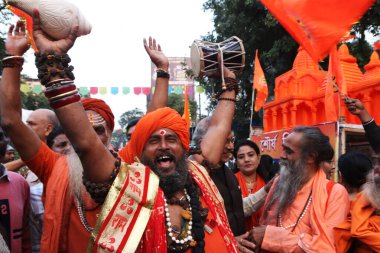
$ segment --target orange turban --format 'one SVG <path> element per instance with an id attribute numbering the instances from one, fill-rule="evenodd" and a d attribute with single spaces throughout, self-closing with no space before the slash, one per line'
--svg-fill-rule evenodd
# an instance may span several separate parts
<path id="1" fill-rule="evenodd" d="M 127 145 L 119 154 L 124 161 L 128 163 L 133 163 L 135 157 L 139 157 L 142 153 L 144 146 L 151 134 L 159 129 L 166 128 L 171 130 L 175 132 L 179 137 L 183 147 L 184 147 L 187 152 L 189 149 L 190 138 L 188 129 L 186 126 L 186 121 L 180 116 L 178 112 L 170 108 L 166 107 L 165 108 L 161 108 L 147 114 L 141 118 L 137 124 L 130 140 Z"/>
<path id="2" fill-rule="evenodd" d="M 110 108 L 103 100 L 94 98 L 83 98 L 81 101 L 85 110 L 87 111 L 89 110 L 94 111 L 100 114 L 106 122 L 107 125 L 112 132 L 114 129 L 114 116 Z"/>

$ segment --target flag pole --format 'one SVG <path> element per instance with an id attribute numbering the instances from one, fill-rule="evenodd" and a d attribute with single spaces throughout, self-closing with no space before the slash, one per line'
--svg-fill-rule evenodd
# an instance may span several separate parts
<path id="1" fill-rule="evenodd" d="M 254 106 L 255 98 L 254 100 L 255 93 L 255 89 L 256 88 L 252 87 L 252 92 L 251 107 L 251 111 L 250 126 L 250 136 L 249 136 L 250 138 L 253 134 L 252 125 Z"/>

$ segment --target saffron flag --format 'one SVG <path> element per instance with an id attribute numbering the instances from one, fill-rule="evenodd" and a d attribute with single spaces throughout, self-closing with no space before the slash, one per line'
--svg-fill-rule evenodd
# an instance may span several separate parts
<path id="1" fill-rule="evenodd" d="M 254 90 L 255 88 L 257 93 L 256 96 L 255 105 L 254 110 L 257 111 L 263 106 L 268 96 L 268 89 L 267 84 L 263 70 L 259 61 L 258 54 L 258 50 L 256 50 L 255 60 L 254 67 L 253 89 Z"/>
<path id="2" fill-rule="evenodd" d="M 380 41 L 376 41 L 375 43 L 374 41 L 374 50 L 380 50 Z"/>
<path id="3" fill-rule="evenodd" d="M 338 121 L 337 109 L 336 108 L 334 90 L 334 83 L 333 85 L 334 79 L 334 75 L 332 70 L 333 68 L 333 62 L 332 64 L 333 58 L 333 54 L 338 54 L 335 46 L 330 54 L 329 63 L 329 67 L 328 71 L 327 76 L 324 81 L 325 87 L 325 100 L 324 98 L 325 106 L 325 112 L 326 122 L 333 121 Z"/>
<path id="4" fill-rule="evenodd" d="M 185 119 L 188 130 L 189 129 L 191 125 L 190 120 L 190 112 L 189 108 L 188 91 L 188 87 L 185 83 L 184 98 L 184 111 L 182 117 L 184 119 Z"/>
<path id="5" fill-rule="evenodd" d="M 320 0 L 261 0 L 261 1 L 289 33 L 309 54 L 315 62 L 322 60 L 329 52 L 333 46 L 335 46 L 351 27 L 354 23 L 358 21 L 361 17 L 370 7 L 374 2 L 374 0 Z"/>
<path id="6" fill-rule="evenodd" d="M 335 46 L 331 51 L 330 53 L 330 57 L 331 71 L 332 75 L 335 77 L 335 81 L 338 86 L 339 86 L 340 92 L 343 95 L 347 95 L 347 85 L 344 77 L 341 63 L 340 59 L 340 55 Z"/>

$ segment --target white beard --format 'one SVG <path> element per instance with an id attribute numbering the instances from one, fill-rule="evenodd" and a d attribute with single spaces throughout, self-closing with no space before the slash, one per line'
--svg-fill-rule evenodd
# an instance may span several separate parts
<path id="1" fill-rule="evenodd" d="M 81 189 L 83 185 L 82 176 L 83 178 L 83 167 L 79 158 L 76 152 L 72 150 L 67 156 L 69 172 L 69 184 L 71 196 L 77 196 L 81 193 Z"/>
<path id="2" fill-rule="evenodd" d="M 373 171 L 370 171 L 367 177 L 367 181 L 364 185 L 363 187 L 364 189 L 364 193 L 369 200 L 372 206 L 377 209 L 380 209 L 380 174 L 373 173 L 375 172 L 375 170 L 371 170 Z"/>

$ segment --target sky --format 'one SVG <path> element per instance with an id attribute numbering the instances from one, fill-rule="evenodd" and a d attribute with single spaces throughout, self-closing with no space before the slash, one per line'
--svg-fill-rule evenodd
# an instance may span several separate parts
<path id="1" fill-rule="evenodd" d="M 76 87 L 84 86 L 121 87 L 125 86 L 132 87 L 150 87 L 151 62 L 143 46 L 143 38 L 154 37 L 162 47 L 166 57 L 190 57 L 190 47 L 193 41 L 213 30 L 212 13 L 203 11 L 202 3 L 206 0 L 160 0 L 128 1 L 114 0 L 102 1 L 76 0 L 71 2 L 76 4 L 92 25 L 91 34 L 77 38 L 74 46 L 69 52 L 74 69 Z M 96 95 L 91 97 L 101 98 L 109 104 L 115 115 L 116 124 L 121 114 L 136 107 L 146 111 L 146 95 L 134 95 L 133 91 L 127 95 Z M 36 79 L 37 71 L 34 65 L 33 50 L 28 50 L 23 73 Z M 205 98 L 203 97 L 202 108 L 205 108 Z"/>

